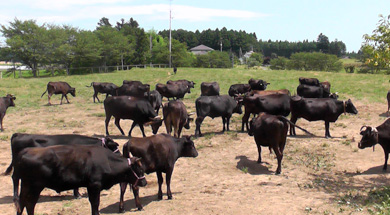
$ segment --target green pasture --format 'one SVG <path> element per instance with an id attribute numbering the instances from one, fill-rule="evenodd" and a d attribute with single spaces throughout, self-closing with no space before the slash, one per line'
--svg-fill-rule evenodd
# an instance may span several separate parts
<path id="1" fill-rule="evenodd" d="M 339 93 L 341 99 L 356 99 L 366 102 L 385 102 L 387 92 L 390 88 L 389 76 L 381 74 L 356 74 L 321 72 L 265 70 L 259 69 L 247 69 L 243 68 L 223 69 L 185 68 L 178 68 L 178 72 L 175 76 L 171 69 L 154 68 L 140 69 L 135 68 L 127 71 L 119 71 L 108 73 L 99 73 L 82 75 L 60 76 L 37 78 L 17 78 L 9 77 L 0 79 L 0 96 L 9 93 L 13 94 L 17 97 L 15 110 L 29 108 L 37 108 L 47 103 L 47 95 L 41 98 L 42 93 L 46 90 L 46 84 L 50 81 L 67 81 L 71 86 L 76 88 L 76 92 L 77 100 L 85 100 L 85 103 L 79 105 L 92 105 L 92 99 L 93 89 L 85 87 L 93 82 L 111 82 L 121 86 L 123 80 L 138 80 L 151 85 L 152 91 L 156 83 L 164 83 L 168 80 L 186 79 L 193 80 L 196 84 L 191 94 L 185 96 L 186 101 L 194 101 L 200 94 L 200 83 L 206 81 L 216 81 L 220 84 L 221 94 L 227 94 L 230 85 L 237 83 L 246 83 L 251 78 L 266 80 L 272 84 L 268 86 L 268 89 L 280 89 L 285 88 L 290 90 L 294 94 L 298 85 L 298 77 L 315 77 L 322 81 L 329 81 L 331 84 L 331 91 Z M 58 95 L 52 97 L 54 104 L 59 102 L 60 96 Z M 72 102 L 72 98 L 69 94 L 68 96 Z"/>

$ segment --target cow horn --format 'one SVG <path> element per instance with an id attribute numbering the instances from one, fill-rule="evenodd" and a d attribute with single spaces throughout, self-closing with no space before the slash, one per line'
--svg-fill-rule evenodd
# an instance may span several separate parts
<path id="1" fill-rule="evenodd" d="M 194 113 L 196 112 L 192 112 L 187 115 L 189 116 L 196 114 Z"/>
<path id="2" fill-rule="evenodd" d="M 150 117 L 149 119 L 152 121 L 161 120 L 161 117 L 159 116 L 155 116 L 154 118 Z"/>
<path id="3" fill-rule="evenodd" d="M 363 125 L 360 130 L 361 132 L 363 128 L 367 128 L 367 126 L 365 125 Z"/>

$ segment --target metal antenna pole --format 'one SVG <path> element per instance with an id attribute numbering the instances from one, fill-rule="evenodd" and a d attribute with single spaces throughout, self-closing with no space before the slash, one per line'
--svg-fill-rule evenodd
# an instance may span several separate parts
<path id="1" fill-rule="evenodd" d="M 172 51 L 171 36 L 171 19 L 172 21 L 171 12 L 171 4 L 172 0 L 170 0 L 170 11 L 169 15 L 170 13 L 169 22 L 169 68 L 172 68 L 172 56 L 171 49 Z"/>

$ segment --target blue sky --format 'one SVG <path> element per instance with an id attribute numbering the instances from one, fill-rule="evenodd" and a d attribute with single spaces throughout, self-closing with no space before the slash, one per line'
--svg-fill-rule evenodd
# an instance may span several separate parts
<path id="1" fill-rule="evenodd" d="M 319 34 L 324 33 L 332 42 L 336 39 L 343 41 L 347 47 L 347 51 L 358 51 L 363 41 L 363 35 L 372 33 L 379 20 L 378 14 L 382 14 L 386 16 L 390 14 L 390 0 L 374 0 L 370 1 L 356 0 L 302 0 L 298 1 L 288 0 L 188 0 L 59 0 L 14 0 L 0 2 L 0 24 L 5 25 L 17 18 L 21 20 L 34 19 L 40 24 L 46 23 L 59 25 L 66 24 L 86 30 L 92 30 L 96 28 L 96 24 L 103 17 L 107 17 L 113 25 L 122 18 L 128 20 L 132 17 L 146 30 L 153 29 L 157 31 L 169 28 L 169 10 L 171 1 L 172 17 L 172 29 L 183 29 L 191 31 L 221 28 L 225 27 L 229 30 L 244 30 L 248 32 L 255 32 L 258 38 L 264 40 L 285 40 L 289 41 L 316 40 Z"/>

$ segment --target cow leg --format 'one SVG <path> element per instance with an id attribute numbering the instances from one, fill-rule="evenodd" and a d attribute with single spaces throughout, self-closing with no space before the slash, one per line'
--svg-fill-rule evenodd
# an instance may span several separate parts
<path id="1" fill-rule="evenodd" d="M 295 127 L 296 126 L 290 126 L 290 136 L 296 136 Z M 293 115 L 291 115 L 291 117 L 290 121 L 295 125 L 297 121 L 298 118 Z"/>
<path id="2" fill-rule="evenodd" d="M 384 171 L 388 170 L 387 169 L 387 165 L 389 154 L 386 150 L 385 153 L 385 162 L 383 168 Z"/>
<path id="3" fill-rule="evenodd" d="M 183 126 L 181 124 L 178 129 L 177 136 L 177 138 L 181 138 L 180 137 L 182 130 Z"/>
<path id="4" fill-rule="evenodd" d="M 162 195 L 163 195 L 162 191 L 162 187 L 163 181 L 162 172 L 158 171 L 155 173 L 157 174 L 158 184 L 158 200 L 162 200 Z"/>
<path id="5" fill-rule="evenodd" d="M 325 137 L 327 138 L 331 138 L 330 132 L 329 131 L 329 122 L 327 121 L 325 121 Z"/>
<path id="6" fill-rule="evenodd" d="M 66 93 L 64 96 L 68 104 L 69 103 L 70 103 L 68 99 Z"/>
<path id="7" fill-rule="evenodd" d="M 242 119 L 242 127 L 241 131 L 244 132 L 244 123 L 246 126 L 248 132 L 249 130 L 248 121 L 250 116 L 250 112 L 248 115 L 247 111 L 246 111 Z"/>
<path id="8" fill-rule="evenodd" d="M 12 176 L 13 184 L 13 201 L 15 205 L 17 212 L 20 212 L 21 215 L 22 212 L 20 203 L 19 192 L 19 179 L 20 178 L 16 177 L 15 172 Z M 24 209 L 24 206 L 23 207 Z"/>
<path id="9" fill-rule="evenodd" d="M 166 177 L 167 193 L 168 199 L 172 199 L 172 193 L 170 188 L 171 178 L 173 172 L 173 168 L 171 169 L 169 169 L 166 173 Z"/>
<path id="10" fill-rule="evenodd" d="M 129 131 L 128 136 L 131 137 L 131 135 L 132 131 L 137 124 L 138 123 L 133 122 Z"/>
<path id="11" fill-rule="evenodd" d="M 169 117 L 166 121 L 165 119 L 164 122 L 166 128 L 167 134 L 171 135 L 172 130 L 172 126 Z"/>
<path id="12" fill-rule="evenodd" d="M 119 209 L 119 213 L 123 213 L 125 212 L 124 205 L 124 195 L 126 191 L 127 185 L 128 184 L 123 182 L 121 183 L 120 184 L 120 198 Z"/>
<path id="13" fill-rule="evenodd" d="M 276 174 L 280 174 L 281 172 L 281 162 L 283 157 L 283 153 L 281 151 L 278 145 L 276 143 L 275 146 L 273 148 L 275 153 L 277 157 L 278 165 L 276 172 Z"/>
<path id="14" fill-rule="evenodd" d="M 89 201 L 91 205 L 91 209 L 92 213 L 90 214 L 95 215 L 99 215 L 99 211 L 100 197 L 100 188 L 98 187 L 87 187 Z"/>
<path id="15" fill-rule="evenodd" d="M 34 187 L 30 185 L 31 184 L 25 185 L 27 184 L 22 182 L 20 198 L 20 213 L 16 213 L 19 215 L 20 214 L 21 215 L 23 211 L 24 207 L 26 207 L 27 213 L 29 215 L 34 215 L 34 212 L 35 206 L 39 198 L 40 193 L 43 189 L 44 188 Z"/>
<path id="16" fill-rule="evenodd" d="M 76 199 L 80 199 L 81 197 L 80 193 L 79 192 L 78 188 L 77 188 L 73 190 L 74 194 L 74 198 Z"/>
<path id="17" fill-rule="evenodd" d="M 142 210 L 143 208 L 142 204 L 140 203 L 139 194 L 139 187 L 137 186 L 132 185 L 133 192 L 135 200 L 136 208 L 137 206 L 138 210 Z"/>
<path id="18" fill-rule="evenodd" d="M 226 119 L 227 118 L 223 117 L 222 116 L 223 128 L 222 132 L 225 132 L 226 128 L 225 130 Z"/>
<path id="19" fill-rule="evenodd" d="M 179 132 L 179 127 L 181 127 L 180 124 L 180 119 L 176 119 L 176 121 L 174 127 L 174 137 L 177 137 L 178 138 L 180 133 Z"/>
<path id="20" fill-rule="evenodd" d="M 227 127 L 227 131 L 230 131 L 229 127 L 230 121 L 231 116 L 230 118 L 230 116 L 226 118 Z"/>
<path id="21" fill-rule="evenodd" d="M 48 104 L 51 105 L 51 102 L 50 102 L 52 94 L 48 93 Z"/>
<path id="22" fill-rule="evenodd" d="M 257 163 L 262 163 L 261 152 L 262 148 L 261 150 L 261 145 L 257 143 L 256 143 L 258 150 L 258 158 Z"/>
<path id="23" fill-rule="evenodd" d="M 124 135 L 124 131 L 122 129 L 120 125 L 120 118 L 118 117 L 119 118 L 115 118 L 115 124 L 120 131 L 122 135 Z"/>
<path id="24" fill-rule="evenodd" d="M 3 124 L 3 119 L 5 115 L 5 112 L 4 114 L 0 114 L 0 119 L 1 129 L 0 130 L 3 131 L 4 131 Z"/>
<path id="25" fill-rule="evenodd" d="M 201 131 L 200 127 L 204 119 L 203 117 L 197 117 L 195 121 L 196 125 L 195 136 L 203 136 L 201 133 Z"/>
<path id="26" fill-rule="evenodd" d="M 109 136 L 108 127 L 108 125 L 110 121 L 111 117 L 112 116 L 106 113 L 105 125 L 106 131 L 106 135 Z"/>
<path id="27" fill-rule="evenodd" d="M 143 124 L 139 124 L 140 129 L 143 135 L 143 137 L 147 137 L 146 136 L 144 132 L 144 128 Z M 129 134 L 129 136 L 130 136 L 130 135 Z"/>
<path id="28" fill-rule="evenodd" d="M 62 105 L 63 97 L 64 99 L 64 94 L 62 94 L 61 101 L 60 100 L 60 105 Z"/>

